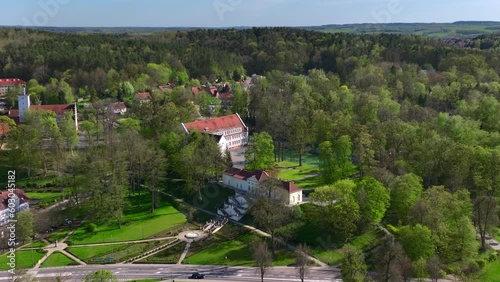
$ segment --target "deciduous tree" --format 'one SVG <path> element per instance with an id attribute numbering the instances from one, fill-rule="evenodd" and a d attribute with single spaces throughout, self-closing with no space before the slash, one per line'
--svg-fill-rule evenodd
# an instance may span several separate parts
<path id="1" fill-rule="evenodd" d="M 272 266 L 272 257 L 270 252 L 269 251 L 266 243 L 260 240 L 253 242 L 252 247 L 251 245 L 252 252 L 252 256 L 254 260 L 256 268 L 258 269 L 255 270 L 259 273 L 262 282 L 264 281 L 264 277 L 268 269 L 268 268 Z"/>
<path id="2" fill-rule="evenodd" d="M 246 168 L 250 170 L 264 170 L 268 169 L 273 166 L 274 162 L 274 146 L 272 138 L 266 131 L 261 133 L 257 133 L 253 135 L 253 143 L 247 149 L 245 154 L 246 164 Z"/>
<path id="3" fill-rule="evenodd" d="M 364 260 L 364 254 L 359 250 L 350 245 L 348 245 L 343 248 L 344 256 L 341 266 L 341 273 L 343 281 L 350 282 L 364 282 L 367 275 L 367 267 Z"/>

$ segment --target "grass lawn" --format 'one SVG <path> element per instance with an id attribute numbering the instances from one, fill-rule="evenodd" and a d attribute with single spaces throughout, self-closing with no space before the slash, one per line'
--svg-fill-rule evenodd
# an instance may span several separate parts
<path id="1" fill-rule="evenodd" d="M 500 261 L 496 260 L 498 261 L 491 262 L 486 264 L 485 266 L 478 275 L 479 281 L 486 282 L 500 282 Z"/>
<path id="2" fill-rule="evenodd" d="M 72 265 L 76 265 L 77 263 L 65 255 L 59 252 L 55 252 L 49 256 L 42 264 L 41 267 L 58 267 Z"/>
<path id="3" fill-rule="evenodd" d="M 315 176 L 313 177 L 301 180 L 300 180 L 293 182 L 299 187 L 306 190 L 313 189 L 323 186 L 323 180 L 321 176 Z"/>
<path id="4" fill-rule="evenodd" d="M 187 242 L 181 242 L 173 246 L 154 255 L 141 260 L 137 263 L 151 263 L 172 264 L 176 264 L 178 261 L 185 247 L 186 243 Z"/>
<path id="5" fill-rule="evenodd" d="M 59 230 L 53 233 L 47 238 L 46 239 L 51 242 L 53 243 L 57 240 L 60 241 L 66 237 L 70 232 L 70 229 L 67 227 L 64 228 Z"/>
<path id="6" fill-rule="evenodd" d="M 305 204 L 300 206 L 304 214 L 305 221 L 296 223 L 288 226 L 293 231 L 294 244 L 305 243 L 311 248 L 312 254 L 322 261 L 330 265 L 335 265 L 339 264 L 343 257 L 341 249 L 347 243 L 339 236 L 326 232 L 314 223 L 314 219 L 321 216 L 317 207 L 311 204 Z M 378 245 L 380 240 L 384 234 L 381 230 L 374 228 L 364 233 L 354 237 L 348 243 L 361 250 L 367 251 Z M 286 230 L 286 228 L 281 228 L 279 232 Z"/>
<path id="7" fill-rule="evenodd" d="M 290 167 L 286 168 L 282 166 L 283 162 L 278 164 L 281 171 L 278 175 L 278 179 L 279 178 L 286 181 L 292 181 L 310 176 L 318 173 L 319 172 L 317 166 L 305 165 L 301 167 Z"/>
<path id="8" fill-rule="evenodd" d="M 233 240 L 224 240 L 215 242 L 202 250 L 193 254 L 190 254 L 184 259 L 183 264 L 216 265 L 243 266 L 253 266 L 254 262 L 252 256 L 251 248 L 249 246 L 252 241 L 259 238 L 257 235 L 251 234 L 245 234 L 245 235 L 238 237 Z M 273 266 L 285 266 L 295 263 L 295 258 L 293 252 L 284 249 L 276 251 L 276 258 L 273 262 Z"/>
<path id="9" fill-rule="evenodd" d="M 24 251 L 18 251 L 14 254 L 16 254 L 16 268 L 19 269 L 28 269 L 33 267 L 32 262 L 34 261 L 35 265 L 44 255 L 45 254 L 34 250 L 28 250 Z M 7 257 L 8 253 L 1 256 L 0 257 L 0 270 L 10 270 L 10 266 L 6 264 L 11 260 Z"/>
<path id="10" fill-rule="evenodd" d="M 108 224 L 98 226 L 96 234 L 89 233 L 84 226 L 79 227 L 69 239 L 71 243 L 76 245 L 81 244 L 88 244 L 108 242 L 122 242 L 145 239 L 162 231 L 184 223 L 186 222 L 186 216 L 173 207 L 168 205 L 156 209 L 154 213 L 149 213 L 150 205 L 143 204 L 142 207 L 134 206 L 126 212 L 124 219 L 124 223 L 120 229 L 115 221 Z"/>
<path id="11" fill-rule="evenodd" d="M 71 247 L 67 248 L 67 252 L 68 251 L 75 256 L 82 260 L 87 260 L 93 258 L 102 256 L 113 252 L 113 250 L 117 250 L 122 248 L 128 245 L 129 244 L 119 244 L 115 245 L 96 246 L 90 247 Z"/>
<path id="12" fill-rule="evenodd" d="M 58 193 L 49 192 L 45 193 L 36 193 L 28 192 L 27 195 L 30 199 L 35 200 L 39 200 L 46 203 L 52 203 L 56 202 L 62 198 L 63 194 L 62 192 Z"/>
<path id="13" fill-rule="evenodd" d="M 378 245 L 380 237 L 382 236 L 380 231 L 375 230 L 371 230 L 371 231 L 355 237 L 353 239 L 350 243 L 352 245 L 356 248 L 365 251 L 365 252 Z M 315 247 L 310 250 L 315 256 L 322 261 L 330 265 L 337 265 L 341 263 L 343 256 L 342 249 L 335 249 L 327 248 Z"/>
<path id="14" fill-rule="evenodd" d="M 72 247 L 68 248 L 68 251 L 80 259 L 88 263 L 102 263 L 121 262 L 164 244 L 165 244 L 169 241 L 150 241 L 150 242 L 127 244 L 121 244 L 100 246 L 84 247 Z"/>
<path id="15" fill-rule="evenodd" d="M 35 241 L 31 243 L 28 245 L 24 247 L 26 248 L 39 248 L 47 246 L 48 244 L 44 242 L 40 241 Z"/>

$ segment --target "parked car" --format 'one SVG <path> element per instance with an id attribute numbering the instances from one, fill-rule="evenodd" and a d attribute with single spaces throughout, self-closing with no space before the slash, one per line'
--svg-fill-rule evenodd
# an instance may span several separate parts
<path id="1" fill-rule="evenodd" d="M 204 274 L 201 274 L 197 272 L 195 273 L 194 273 L 188 278 L 193 279 L 204 279 L 205 274 L 204 276 Z"/>

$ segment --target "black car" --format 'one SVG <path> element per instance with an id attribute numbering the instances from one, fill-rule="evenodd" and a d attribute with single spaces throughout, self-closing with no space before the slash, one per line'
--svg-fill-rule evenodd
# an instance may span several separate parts
<path id="1" fill-rule="evenodd" d="M 204 274 L 201 274 L 197 272 L 195 273 L 194 273 L 188 278 L 193 279 L 204 279 L 205 274 L 204 276 Z"/>

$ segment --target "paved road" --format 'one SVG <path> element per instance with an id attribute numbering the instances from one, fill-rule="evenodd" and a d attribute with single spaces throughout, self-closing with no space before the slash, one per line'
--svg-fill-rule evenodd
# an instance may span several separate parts
<path id="1" fill-rule="evenodd" d="M 89 265 L 85 266 L 76 266 L 61 268 L 47 268 L 30 270 L 29 274 L 33 275 L 40 279 L 49 278 L 64 277 L 66 282 L 75 281 L 82 281 L 84 276 L 93 271 L 101 269 L 106 269 L 111 271 L 121 280 L 129 280 L 151 278 L 161 278 L 167 280 L 174 279 L 177 281 L 187 279 L 194 272 L 198 272 L 206 275 L 206 279 L 210 280 L 241 281 L 260 281 L 256 272 L 255 268 L 247 267 L 202 266 L 190 265 L 120 265 L 92 266 Z M 339 272 L 335 269 L 326 267 L 320 268 L 311 268 L 306 280 L 311 281 L 324 282 L 341 281 Z M 277 267 L 269 270 L 265 277 L 267 281 L 273 281 L 277 282 L 282 281 L 300 281 L 297 276 L 296 268 Z M 7 281 L 13 279 L 8 272 L 0 272 L 0 281 Z"/>

